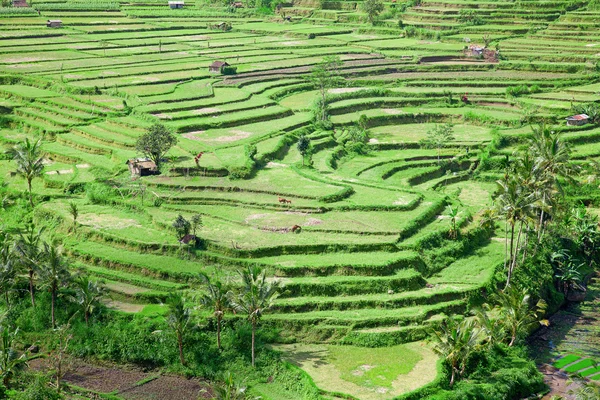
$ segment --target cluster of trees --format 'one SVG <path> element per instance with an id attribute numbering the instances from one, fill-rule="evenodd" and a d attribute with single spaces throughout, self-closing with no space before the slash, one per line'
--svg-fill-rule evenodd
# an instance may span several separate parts
<path id="1" fill-rule="evenodd" d="M 526 150 L 514 156 L 512 162 L 507 163 L 505 173 L 502 179 L 497 181 L 498 193 L 495 203 L 487 212 L 488 219 L 501 219 L 505 225 L 505 265 L 507 273 L 506 288 L 510 285 L 515 269 L 526 262 L 528 256 L 535 257 L 542 245 L 545 233 L 550 223 L 555 222 L 565 228 L 578 229 L 578 221 L 573 219 L 574 212 L 571 205 L 566 202 L 563 193 L 563 186 L 572 182 L 577 169 L 570 161 L 570 151 L 568 146 L 561 138 L 559 134 L 546 125 L 540 125 L 533 128 L 533 134 Z M 591 232 L 587 232 L 586 236 L 597 235 L 596 228 Z M 565 216 L 570 220 L 568 224 L 564 224 Z M 580 240 L 588 241 L 593 240 L 588 237 Z"/>
<path id="2" fill-rule="evenodd" d="M 492 297 L 493 306 L 487 303 L 483 304 L 482 308 L 476 309 L 474 318 L 466 318 L 459 322 L 454 318 L 449 318 L 442 323 L 439 328 L 432 330 L 432 339 L 435 352 L 443 358 L 449 370 L 450 376 L 449 384 L 451 388 L 457 379 L 463 377 L 472 354 L 478 351 L 484 351 L 489 348 L 504 343 L 510 348 L 526 336 L 537 323 L 547 325 L 548 321 L 541 319 L 546 309 L 546 304 L 542 299 L 532 308 L 530 296 L 526 291 L 515 288 L 511 288 Z"/>
<path id="3" fill-rule="evenodd" d="M 4 303 L 3 312 L 0 316 L 0 377 L 4 388 L 10 387 L 13 379 L 31 358 L 26 354 L 20 354 L 16 348 L 19 330 L 9 317 L 20 301 L 25 301 L 21 296 L 21 291 L 28 290 L 32 309 L 37 310 L 36 292 L 40 290 L 48 291 L 50 298 L 50 328 L 58 336 L 60 349 L 52 353 L 50 360 L 53 366 L 57 392 L 60 392 L 63 369 L 63 355 L 70 336 L 65 334 L 68 323 L 59 327 L 57 323 L 57 305 L 60 298 L 76 309 L 75 314 L 79 314 L 88 326 L 95 311 L 101 305 L 100 301 L 105 292 L 105 288 L 100 282 L 93 280 L 86 274 L 72 274 L 68 263 L 62 252 L 61 247 L 55 243 L 43 241 L 44 229 L 36 229 L 33 224 L 28 224 L 21 233 L 14 237 L 4 232 L 0 232 L 0 291 Z M 26 282 L 21 278 L 26 276 Z"/>
<path id="4" fill-rule="evenodd" d="M 199 276 L 204 289 L 195 300 L 206 309 L 211 311 L 215 320 L 217 347 L 221 350 L 221 339 L 222 323 L 225 313 L 231 311 L 245 316 L 251 325 L 251 361 L 253 368 L 255 364 L 256 331 L 263 314 L 271 308 L 281 289 L 279 281 L 269 281 L 266 276 L 266 272 L 257 266 L 239 270 L 238 274 L 242 284 L 240 288 L 228 285 L 217 279 L 212 281 L 205 273 Z M 185 365 L 184 346 L 185 337 L 191 325 L 192 314 L 191 308 L 187 306 L 185 297 L 180 292 L 170 296 L 167 302 L 169 309 L 169 324 L 176 334 L 181 364 Z"/>
<path id="5" fill-rule="evenodd" d="M 103 286 L 98 282 L 92 280 L 85 274 L 72 275 L 70 267 L 66 259 L 63 255 L 61 247 L 55 243 L 43 241 L 44 228 L 38 229 L 30 223 L 16 238 L 5 232 L 0 238 L 0 290 L 3 294 L 6 309 L 10 310 L 12 305 L 11 298 L 20 289 L 19 282 L 20 276 L 27 276 L 27 283 L 32 308 L 36 307 L 36 291 L 42 289 L 46 290 L 50 293 L 51 299 L 50 306 L 51 328 L 56 329 L 56 310 L 58 298 L 64 294 L 66 298 L 78 306 L 81 313 L 87 323 L 104 292 Z"/>

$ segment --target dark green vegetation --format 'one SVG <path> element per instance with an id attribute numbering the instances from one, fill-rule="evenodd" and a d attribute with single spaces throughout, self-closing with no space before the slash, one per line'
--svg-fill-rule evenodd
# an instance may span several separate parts
<path id="1" fill-rule="evenodd" d="M 598 204 L 597 160 L 600 153 L 598 119 L 597 9 L 589 2 L 473 2 L 454 0 L 396 2 L 296 1 L 282 5 L 266 1 L 218 4 L 196 1 L 174 10 L 162 3 L 34 2 L 34 9 L 6 7 L 0 10 L 0 140 L 9 152 L 0 159 L 0 232 L 20 262 L 0 279 L 7 315 L 1 326 L 18 361 L 25 344 L 41 343 L 44 355 L 53 348 L 74 356 L 125 363 L 206 378 L 230 393 L 242 385 L 266 399 L 315 398 L 392 398 L 511 398 L 543 391 L 541 379 L 522 344 L 529 331 L 539 326 L 544 304 L 551 312 L 581 293 L 587 276 L 597 266 L 597 221 L 588 208 Z M 336 377 L 367 392 L 347 392 L 345 386 L 316 388 L 309 375 L 286 363 L 264 343 L 294 343 L 330 346 L 325 360 L 338 368 Z M 386 365 L 381 353 L 370 362 L 356 347 L 390 348 L 434 337 L 440 365 L 430 361 L 414 386 L 401 387 L 394 378 L 418 369 L 418 356 L 407 350 L 404 365 Z M 154 162 L 160 174 L 132 178 L 125 161 L 146 156 Z M 564 118 L 585 111 L 591 124 L 566 127 Z M 66 346 L 53 327 L 67 327 L 72 335 Z M 219 73 L 208 71 L 216 60 L 231 64 Z M 46 19 L 62 19 L 63 28 L 45 28 Z M 67 284 L 66 273 L 77 273 L 77 280 Z M 35 387 L 49 388 L 42 378 Z"/>

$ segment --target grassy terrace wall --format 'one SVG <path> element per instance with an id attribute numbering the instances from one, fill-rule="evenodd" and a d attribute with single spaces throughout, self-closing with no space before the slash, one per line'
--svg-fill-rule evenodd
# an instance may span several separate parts
<path id="1" fill-rule="evenodd" d="M 594 124 L 569 128 L 563 123 L 577 105 L 598 102 L 597 13 L 582 2 L 477 2 L 458 0 L 423 0 L 419 5 L 387 3 L 376 24 L 368 24 L 359 1 L 287 2 L 276 14 L 258 15 L 249 8 L 232 11 L 198 2 L 173 11 L 161 3 L 40 3 L 33 9 L 0 8 L 0 143 L 8 147 L 26 138 L 43 137 L 48 161 L 42 178 L 34 181 L 35 219 L 62 240 L 73 266 L 105 281 L 121 303 L 159 305 L 172 290 L 198 290 L 195 282 L 200 272 L 238 283 L 237 269 L 251 265 L 264 267 L 286 287 L 262 322 L 281 331 L 278 341 L 382 347 L 424 339 L 429 328 L 454 314 L 466 315 L 496 285 L 504 255 L 501 232 L 492 233 L 481 228 L 481 210 L 492 203 L 496 180 L 513 153 L 531 137 L 530 123 L 543 120 L 555 123 L 581 164 L 600 158 L 600 129 Z M 176 133 L 179 142 L 168 152 L 162 174 L 132 179 L 124 162 L 140 155 L 135 148 L 136 140 L 156 121 L 164 124 Z M 327 89 L 328 123 L 315 123 L 315 99 L 321 97 L 310 71 L 327 56 L 340 56 L 340 81 Z M 181 246 L 171 223 L 179 216 L 202 215 L 201 247 Z M 26 190 L 26 182 L 14 174 L 14 164 L 0 155 L 0 182 L 8 186 L 7 208 Z M 444 123 L 453 124 L 453 138 L 435 148 L 423 145 L 430 131 Z M 209 66 L 218 59 L 238 68 L 235 75 L 209 73 Z M 369 133 L 363 144 L 348 142 L 347 130 L 361 126 Z M 486 45 L 495 56 L 488 60 L 469 54 L 468 45 Z M 311 140 L 310 153 L 303 157 L 295 145 L 303 134 Z M 63 28 L 45 28 L 46 19 L 62 19 Z M 3 203 L 0 220 L 15 220 Z M 79 206 L 78 220 L 72 221 L 69 203 Z M 449 215 L 449 205 L 460 210 L 454 221 Z M 220 22 L 231 24 L 231 29 L 219 29 Z M 227 315 L 227 324 L 242 317 Z"/>

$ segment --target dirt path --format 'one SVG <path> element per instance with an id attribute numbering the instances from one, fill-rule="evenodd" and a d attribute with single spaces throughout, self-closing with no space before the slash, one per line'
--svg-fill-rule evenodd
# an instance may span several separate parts
<path id="1" fill-rule="evenodd" d="M 582 303 L 573 303 L 560 310 L 550 318 L 550 326 L 539 330 L 530 340 L 532 351 L 536 356 L 536 361 L 551 391 L 544 399 L 548 400 L 555 396 L 560 396 L 567 400 L 575 399 L 575 395 L 568 395 L 568 391 L 577 389 L 578 385 L 569 383 L 567 374 L 563 371 L 556 369 L 552 365 L 555 360 L 568 354 L 575 354 L 583 357 L 600 358 L 600 337 L 598 333 L 600 329 L 600 279 L 597 277 L 589 282 L 587 300 Z"/>
<path id="2" fill-rule="evenodd" d="M 126 400 L 166 400 L 170 399 L 185 400 L 209 399 L 213 398 L 208 383 L 197 379 L 188 379 L 182 376 L 168 375 L 163 375 L 158 372 L 145 372 L 134 367 L 129 368 L 116 365 L 96 365 L 80 360 L 76 360 L 70 372 L 66 374 L 64 379 L 67 383 L 99 393 L 105 394 L 110 393 Z M 30 368 L 37 370 L 47 370 L 47 366 L 41 358 L 30 363 Z"/>

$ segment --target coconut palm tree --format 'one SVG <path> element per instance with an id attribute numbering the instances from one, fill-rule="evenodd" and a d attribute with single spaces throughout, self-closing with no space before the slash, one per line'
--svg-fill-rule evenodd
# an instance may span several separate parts
<path id="1" fill-rule="evenodd" d="M 509 347 L 514 345 L 518 338 L 527 332 L 527 329 L 537 323 L 544 325 L 548 325 L 548 321 L 541 318 L 545 312 L 547 305 L 543 300 L 539 300 L 533 308 L 530 304 L 531 297 L 525 290 L 521 290 L 511 287 L 494 296 L 493 299 L 495 304 L 494 311 L 502 322 L 510 338 Z"/>
<path id="2" fill-rule="evenodd" d="M 460 322 L 456 322 L 453 318 L 448 318 L 440 325 L 439 329 L 434 329 L 432 339 L 434 343 L 434 351 L 443 358 L 448 364 L 451 370 L 450 388 L 452 387 L 456 379 L 464 374 L 469 355 L 477 348 L 480 335 L 481 335 L 481 329 L 473 324 L 472 320 L 466 319 Z"/>
<path id="3" fill-rule="evenodd" d="M 106 288 L 101 282 L 90 280 L 89 275 L 82 275 L 74 278 L 74 283 L 75 295 L 71 297 L 71 300 L 80 307 L 83 312 L 84 318 L 86 325 L 89 325 L 89 319 L 100 302 L 101 299 L 106 292 Z"/>
<path id="4" fill-rule="evenodd" d="M 519 177 L 512 177 L 507 174 L 503 180 L 497 181 L 499 192 L 496 203 L 497 213 L 505 219 L 506 223 L 506 247 L 509 248 L 508 257 L 505 261 L 505 265 L 507 269 L 507 275 L 506 288 L 510 285 L 512 275 L 517 263 L 519 252 L 523 245 L 522 239 L 532 221 L 532 216 L 535 216 L 535 208 L 538 203 L 534 192 L 533 194 Z"/>
<path id="5" fill-rule="evenodd" d="M 230 300 L 233 308 L 237 311 L 246 315 L 252 326 L 252 366 L 255 367 L 255 336 L 256 328 L 264 312 L 270 309 L 280 290 L 280 285 L 278 281 L 267 282 L 266 273 L 259 266 L 249 267 L 239 272 L 243 284 L 240 292 L 236 295 L 232 295 Z"/>
<path id="6" fill-rule="evenodd" d="M 44 168 L 43 160 L 44 158 L 44 154 L 41 149 L 42 145 L 42 140 L 41 138 L 33 142 L 28 139 L 21 143 L 15 146 L 9 152 L 13 159 L 17 165 L 17 173 L 21 176 L 26 179 L 28 187 L 29 201 L 32 208 L 34 207 L 32 196 L 32 183 L 33 179 L 42 176 Z"/>
<path id="7" fill-rule="evenodd" d="M 167 303 L 169 310 L 168 319 L 167 319 L 169 326 L 174 332 L 176 335 L 178 346 L 180 361 L 182 365 L 186 365 L 183 349 L 184 338 L 191 322 L 191 314 L 190 309 L 186 306 L 184 297 L 179 293 L 173 293 L 167 298 Z"/>
<path id="8" fill-rule="evenodd" d="M 447 217 L 449 217 L 451 222 L 452 227 L 451 232 L 451 238 L 456 239 L 458 235 L 457 224 L 458 217 L 460 213 L 460 209 L 458 206 L 454 207 L 452 205 L 448 205 L 447 210 Z"/>
<path id="9" fill-rule="evenodd" d="M 62 251 L 59 247 L 45 243 L 44 244 L 42 262 L 39 267 L 39 271 L 38 273 L 41 287 L 48 289 L 51 294 L 51 318 L 52 328 L 55 329 L 56 325 L 55 310 L 57 297 L 61 288 L 70 280 L 70 274 L 67 266 L 62 256 Z"/>
<path id="10" fill-rule="evenodd" d="M 212 282 L 206 274 L 201 274 L 200 277 L 206 286 L 206 293 L 200 295 L 200 303 L 205 307 L 212 310 L 216 319 L 217 331 L 217 344 L 219 351 L 221 348 L 221 326 L 223 317 L 225 312 L 230 306 L 228 295 L 228 290 L 224 284 L 219 280 Z"/>
<path id="11" fill-rule="evenodd" d="M 552 195 L 558 191 L 561 191 L 560 178 L 573 182 L 573 177 L 578 168 L 570 162 L 570 149 L 567 143 L 561 140 L 560 136 L 547 126 L 543 124 L 536 127 L 532 127 L 533 137 L 530 143 L 530 151 L 535 158 L 535 166 L 532 171 L 539 177 L 539 181 L 543 183 L 540 187 L 541 197 L 542 203 L 548 207 L 553 205 Z M 540 216 L 538 226 L 538 242 L 543 237 L 544 227 L 544 215 L 546 210 L 542 208 L 539 212 Z"/>
<path id="12" fill-rule="evenodd" d="M 246 387 L 242 383 L 238 382 L 230 371 L 227 371 L 222 378 L 222 383 L 215 385 L 214 389 L 216 400 L 243 400 L 247 399 Z"/>
<path id="13" fill-rule="evenodd" d="M 36 231 L 35 227 L 32 223 L 26 226 L 25 231 L 20 234 L 19 238 L 16 242 L 15 248 L 19 259 L 19 264 L 26 270 L 29 281 L 29 289 L 32 305 L 35 308 L 35 276 L 38 264 L 40 262 L 41 254 L 40 247 L 42 235 L 45 229 L 44 226 Z"/>

